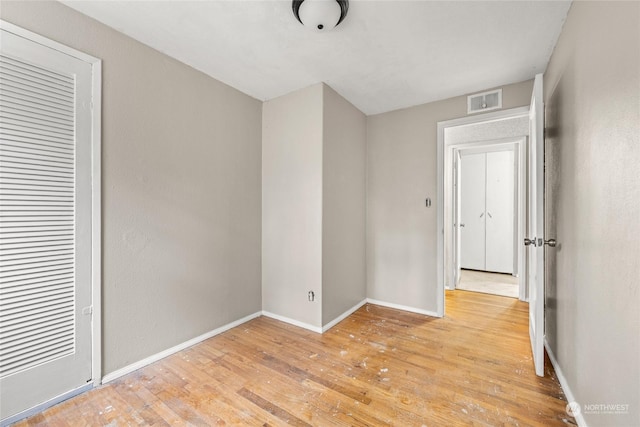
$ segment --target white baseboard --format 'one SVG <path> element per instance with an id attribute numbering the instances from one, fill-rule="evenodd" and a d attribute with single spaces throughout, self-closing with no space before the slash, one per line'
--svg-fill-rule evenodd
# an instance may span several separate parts
<path id="1" fill-rule="evenodd" d="M 555 356 L 548 343 L 545 336 L 544 345 L 546 350 L 557 377 L 563 390 L 568 402 L 576 402 L 575 398 L 561 369 Z M 582 413 L 579 413 L 575 418 L 577 425 L 581 427 L 588 427 L 586 422 Z"/>
<path id="2" fill-rule="evenodd" d="M 361 301 L 352 307 L 336 318 L 322 327 L 322 332 L 324 333 L 343 320 L 353 313 L 368 302 L 366 298 Z"/>
<path id="3" fill-rule="evenodd" d="M 160 352 L 134 363 L 117 370 L 106 375 L 102 379 L 102 384 L 107 383 L 157 361 L 201 342 L 207 339 L 240 325 L 248 321 L 260 316 L 263 312 L 256 312 L 240 319 L 222 326 L 192 339 Z"/>
<path id="4" fill-rule="evenodd" d="M 262 315 L 277 320 L 299 327 L 321 334 L 323 331 L 321 327 L 312 325 L 307 323 L 276 314 L 266 311 L 262 311 Z"/>
<path id="5" fill-rule="evenodd" d="M 398 304 L 386 302 L 378 300 L 367 298 L 367 303 L 369 303 L 386 307 L 405 311 L 414 313 L 421 314 L 433 317 L 442 317 L 437 314 L 437 312 L 426 310 L 416 308 Z"/>

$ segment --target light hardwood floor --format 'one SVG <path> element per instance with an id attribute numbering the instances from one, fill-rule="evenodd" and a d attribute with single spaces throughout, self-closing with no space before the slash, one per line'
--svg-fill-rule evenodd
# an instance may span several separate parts
<path id="1" fill-rule="evenodd" d="M 457 290 L 447 294 L 446 318 L 438 319 L 367 304 L 322 336 L 263 316 L 101 387 L 62 403 L 17 425 L 71 425 L 75 426 L 166 425 L 239 425 L 274 426 L 288 424 L 299 426 L 331 426 L 335 425 L 382 426 L 530 425 L 543 426 L 575 424 L 565 412 L 565 398 L 548 360 L 545 378 L 536 377 L 530 354 L 527 320 L 527 304 L 514 299 Z"/>

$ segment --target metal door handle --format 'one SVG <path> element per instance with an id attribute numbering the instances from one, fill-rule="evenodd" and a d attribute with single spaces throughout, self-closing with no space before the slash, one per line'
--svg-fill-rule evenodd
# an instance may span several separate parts
<path id="1" fill-rule="evenodd" d="M 488 217 L 491 218 L 492 218 L 492 214 L 491 216 L 490 212 L 487 212 Z"/>
<path id="2" fill-rule="evenodd" d="M 524 238 L 524 245 L 527 246 L 531 245 L 536 246 L 536 238 L 531 239 L 527 238 Z"/>
<path id="3" fill-rule="evenodd" d="M 465 225 L 466 224 L 462 223 L 461 222 L 460 227 L 465 227 Z"/>
<path id="4" fill-rule="evenodd" d="M 484 214 L 484 212 L 480 214 L 480 218 L 482 218 Z"/>
<path id="5" fill-rule="evenodd" d="M 544 244 L 545 244 L 551 247 L 556 247 L 557 244 L 556 239 L 547 239 L 549 240 L 544 240 Z"/>

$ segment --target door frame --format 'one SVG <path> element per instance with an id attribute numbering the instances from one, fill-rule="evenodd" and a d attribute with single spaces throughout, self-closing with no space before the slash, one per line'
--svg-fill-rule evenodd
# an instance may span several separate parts
<path id="1" fill-rule="evenodd" d="M 436 265 L 437 281 L 438 285 L 437 290 L 437 314 L 440 318 L 444 316 L 445 303 L 445 250 L 444 246 L 445 238 L 445 181 L 450 180 L 453 174 L 451 166 L 452 161 L 445 163 L 445 154 L 452 151 L 450 144 L 445 144 L 445 129 L 465 125 L 475 124 L 529 116 L 529 106 L 523 106 L 489 113 L 465 117 L 439 122 L 437 124 L 437 256 Z M 452 157 L 446 156 L 449 160 Z"/>
<path id="2" fill-rule="evenodd" d="M 101 331 L 102 309 L 101 304 L 102 276 L 101 231 L 102 227 L 101 218 L 101 110 L 102 64 L 100 59 L 76 50 L 6 21 L 0 19 L 0 29 L 78 59 L 91 65 L 92 74 L 91 131 L 91 172 L 92 176 L 91 189 L 91 242 L 91 256 L 92 328 L 92 383 L 94 387 L 101 384 L 102 376 L 102 342 Z M 37 409 L 42 410 L 42 405 L 38 405 Z M 42 402 L 46 404 L 50 402 Z"/>
<path id="3" fill-rule="evenodd" d="M 524 227 L 526 220 L 526 165 L 527 136 L 519 136 L 483 141 L 472 141 L 451 145 L 452 155 L 450 159 L 455 163 L 454 175 L 460 183 L 461 163 L 458 157 L 473 153 L 484 153 L 510 151 L 514 152 L 514 179 L 513 210 L 514 214 L 513 263 L 513 271 L 512 275 L 518 278 L 518 298 L 522 301 L 527 301 L 525 267 L 525 251 L 521 244 L 525 232 Z M 451 198 L 447 197 L 445 192 L 445 205 L 452 204 L 450 211 L 452 215 L 453 229 L 450 264 L 445 258 L 445 273 L 447 268 L 453 269 L 452 276 L 454 280 L 449 286 L 445 283 L 446 288 L 452 290 L 456 289 L 459 282 L 461 261 L 460 228 L 454 226 L 461 221 L 459 216 L 461 212 L 459 205 L 461 201 L 461 187 L 459 183 L 451 189 L 453 193 Z"/>

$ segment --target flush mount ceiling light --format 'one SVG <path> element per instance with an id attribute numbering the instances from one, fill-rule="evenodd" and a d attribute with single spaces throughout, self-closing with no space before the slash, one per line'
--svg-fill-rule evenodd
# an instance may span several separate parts
<path id="1" fill-rule="evenodd" d="M 294 15 L 298 21 L 307 27 L 319 31 L 326 31 L 335 27 L 343 21 L 347 14 L 349 5 L 348 0 L 293 0 L 292 6 Z"/>

